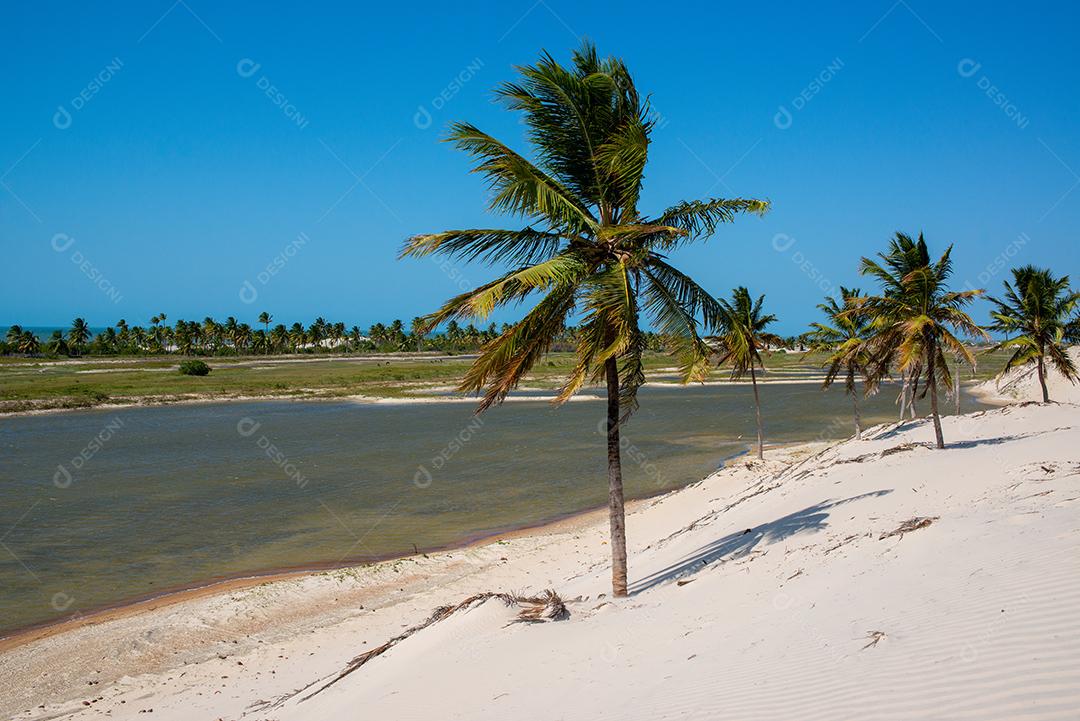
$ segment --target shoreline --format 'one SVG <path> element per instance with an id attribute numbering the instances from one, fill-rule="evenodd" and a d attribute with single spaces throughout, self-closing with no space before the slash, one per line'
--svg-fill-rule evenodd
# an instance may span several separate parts
<path id="1" fill-rule="evenodd" d="M 287 401 L 334 402 L 379 405 L 404 405 L 468 403 L 479 402 L 476 397 L 421 394 L 432 389 L 421 389 L 413 396 L 385 396 L 361 394 L 331 395 L 317 391 L 259 395 L 195 395 L 191 396 L 153 395 L 117 398 L 78 406 L 62 406 L 8 410 L 0 408 L 0 419 L 38 416 L 79 412 L 196 405 Z M 658 379 L 642 386 L 662 389 L 700 387 L 743 387 L 752 385 L 750 381 L 712 380 L 694 383 L 685 383 Z M 509 395 L 504 402 L 548 402 L 556 399 L 555 389 L 522 386 L 518 391 L 528 393 L 549 393 L 545 395 L 523 396 Z M 759 381 L 759 385 L 821 385 L 821 379 L 816 377 L 807 379 L 781 378 Z M 985 381 L 964 381 L 964 387 L 979 400 L 985 402 L 981 388 Z M 570 397 L 569 402 L 588 402 L 602 400 L 603 395 L 583 393 Z M 1017 399 L 994 394 L 995 402 L 1011 402 Z M 32 403 L 41 401 L 10 401 Z M 435 386 L 440 390 L 446 386 Z"/>
<path id="2" fill-rule="evenodd" d="M 163 590 L 152 595 L 136 597 L 77 613 L 74 616 L 15 629 L 0 637 L 0 654 L 35 641 L 63 634 L 78 629 L 132 616 L 192 600 L 226 594 L 280 581 L 303 578 L 340 570 L 361 569 L 387 563 L 453 551 L 464 551 L 523 536 L 560 531 L 604 510 L 606 506 L 575 511 L 561 517 L 528 525 L 467 538 L 461 542 L 421 549 L 418 553 L 405 555 L 390 555 L 362 561 L 355 559 L 340 562 L 310 563 L 292 567 L 268 569 L 231 577 L 224 577 Z M 640 504 L 668 493 L 676 493 L 685 486 L 645 497 L 628 500 L 626 504 L 628 511 Z"/>
<path id="3" fill-rule="evenodd" d="M 473 550 L 503 541 L 562 532 L 592 521 L 592 517 L 604 514 L 608 506 L 601 505 L 567 513 L 547 520 L 469 535 L 458 541 L 435 547 L 419 548 L 417 553 L 402 555 L 395 554 L 363 560 L 349 559 L 338 562 L 313 562 L 293 566 L 267 569 L 234 576 L 213 578 L 107 604 L 76 613 L 68 617 L 42 622 L 0 633 L 0 653 L 79 629 L 133 616 L 189 601 L 226 594 L 280 581 L 310 577 L 336 571 L 360 569 L 448 552 Z M 627 499 L 625 503 L 627 514 L 650 501 L 683 491 L 704 481 L 707 476 L 677 487 Z M 765 448 L 772 450 L 794 451 L 803 446 L 817 446 L 823 441 L 806 441 L 776 444 Z M 747 455 L 751 451 L 749 445 L 742 451 L 724 456 L 711 475 L 724 469 L 729 462 Z"/>

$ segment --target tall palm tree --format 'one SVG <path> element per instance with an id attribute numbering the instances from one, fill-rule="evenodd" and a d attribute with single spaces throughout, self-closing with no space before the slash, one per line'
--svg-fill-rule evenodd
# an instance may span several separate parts
<path id="1" fill-rule="evenodd" d="M 17 346 L 24 330 L 20 325 L 16 324 L 9 327 L 6 333 L 6 339 L 8 343 L 14 346 Z"/>
<path id="2" fill-rule="evenodd" d="M 269 325 L 272 321 L 272 315 L 265 311 L 259 313 L 258 322 L 264 325 L 264 338 L 269 337 Z M 269 344 L 266 347 L 266 352 L 269 353 Z"/>
<path id="3" fill-rule="evenodd" d="M 1069 276 L 1055 278 L 1050 270 L 1027 265 L 1012 270 L 1014 284 L 1004 281 L 1005 292 L 1004 299 L 988 298 L 997 308 L 991 312 L 992 322 L 988 329 L 1009 335 L 1019 334 L 998 344 L 993 350 L 1008 348 L 1016 350 L 1002 369 L 1002 375 L 1012 368 L 1027 365 L 1035 365 L 1044 403 L 1050 401 L 1046 380 L 1046 368 L 1047 362 L 1067 379 L 1075 383 L 1080 376 L 1064 345 L 1071 316 L 1080 303 L 1080 293 L 1069 290 Z"/>
<path id="4" fill-rule="evenodd" d="M 873 276 L 881 283 L 883 296 L 896 297 L 904 292 L 902 280 L 912 271 L 930 265 L 930 258 L 928 249 L 921 233 L 916 241 L 906 234 L 897 231 L 890 241 L 887 252 L 879 254 L 880 262 L 867 265 L 864 258 L 860 269 L 862 273 Z M 922 373 L 922 367 L 916 362 L 907 371 L 902 373 L 902 387 L 898 398 L 901 421 L 907 410 L 913 420 L 916 416 L 915 401 L 919 391 L 919 383 Z"/>
<path id="5" fill-rule="evenodd" d="M 129 351 L 130 341 L 130 330 L 126 320 L 121 318 L 116 325 L 118 331 L 117 338 L 117 343 L 120 349 L 120 352 L 125 352 Z"/>
<path id="6" fill-rule="evenodd" d="M 870 318 L 873 331 L 871 347 L 874 358 L 873 378 L 880 380 L 894 367 L 903 375 L 911 377 L 917 386 L 921 375 L 925 374 L 924 394 L 929 392 L 937 448 L 945 448 L 938 407 L 938 385 L 948 388 L 953 384 L 946 353 L 974 367 L 976 359 L 955 334 L 978 338 L 989 338 L 964 310 L 983 290 L 947 291 L 947 282 L 952 272 L 951 245 L 937 261 L 930 264 L 928 249 L 921 233 L 917 242 L 897 232 L 888 253 L 879 255 L 882 264 L 865 257 L 861 260 L 861 273 L 879 278 L 884 294 L 859 299 L 846 314 L 866 313 Z"/>
<path id="7" fill-rule="evenodd" d="M 731 364 L 731 379 L 740 380 L 749 374 L 752 382 L 757 424 L 757 457 L 763 460 L 763 425 L 755 367 L 764 368 L 760 355 L 760 350 L 766 349 L 770 343 L 780 343 L 779 337 L 766 331 L 766 327 L 777 320 L 775 315 L 762 313 L 764 294 L 753 301 L 746 287 L 739 287 L 733 290 L 732 300 L 718 299 L 720 310 L 717 326 L 720 333 L 712 340 L 716 345 L 719 365 Z"/>
<path id="8" fill-rule="evenodd" d="M 845 392 L 853 397 L 855 431 L 857 438 L 861 438 L 861 420 L 856 379 L 861 376 L 864 387 L 863 395 L 872 387 L 870 343 L 871 332 L 869 319 L 864 312 L 850 312 L 861 294 L 859 289 L 849 289 L 840 286 L 841 304 L 834 297 L 828 297 L 818 307 L 828 318 L 827 323 L 812 323 L 809 338 L 811 351 L 828 353 L 825 363 L 828 367 L 824 384 L 826 389 L 843 373 L 845 380 Z"/>
<path id="9" fill-rule="evenodd" d="M 653 124 L 647 99 L 641 98 L 623 61 L 599 56 L 588 42 L 573 54 L 573 63 L 567 68 L 545 53 L 536 65 L 519 68 L 520 80 L 500 86 L 496 95 L 509 110 L 521 111 L 532 151 L 530 158 L 468 123 L 453 123 L 448 140 L 476 159 L 474 171 L 484 175 L 492 191 L 490 209 L 524 219 L 521 229 L 465 229 L 413 236 L 405 243 L 401 256 L 422 257 L 437 253 L 459 259 L 511 265 L 513 269 L 498 278 L 455 297 L 426 318 L 425 331 L 455 319 L 484 319 L 497 307 L 521 302 L 536 292 L 543 296 L 523 318 L 483 347 L 460 385 L 460 390 L 484 394 L 477 413 L 501 402 L 558 338 L 570 316 L 580 309 L 584 328 L 577 350 L 578 362 L 555 401 L 566 401 L 590 379 L 607 383 L 607 445 L 613 594 L 621 597 L 627 594 L 625 521 L 619 438 L 620 425 L 636 406 L 636 392 L 644 380 L 642 357 L 644 343 L 638 317 L 643 313 L 674 340 L 684 379 L 704 377 L 709 350 L 697 333 L 697 313 L 714 323 L 719 310 L 715 301 L 691 279 L 667 263 L 666 255 L 685 244 L 711 235 L 717 226 L 743 212 L 765 213 L 766 201 L 745 199 L 682 202 L 656 215 L 647 216 L 637 208 Z"/>
<path id="10" fill-rule="evenodd" d="M 82 351 L 88 342 L 91 334 L 89 327 L 85 319 L 78 317 L 73 320 L 72 325 L 68 332 L 68 341 L 76 352 L 81 355 Z"/>
<path id="11" fill-rule="evenodd" d="M 424 319 L 420 317 L 414 317 L 411 322 L 410 329 L 411 333 L 416 345 L 416 351 L 421 353 L 423 345 L 423 340 L 426 332 Z"/>

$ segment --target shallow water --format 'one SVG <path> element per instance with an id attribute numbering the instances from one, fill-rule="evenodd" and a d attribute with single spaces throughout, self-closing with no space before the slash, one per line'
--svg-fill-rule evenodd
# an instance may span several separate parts
<path id="1" fill-rule="evenodd" d="M 0 633 L 140 597 L 216 579 L 277 569 L 383 558 L 451 545 L 504 530 L 544 522 L 607 503 L 602 401 L 584 399 L 556 409 L 541 401 L 512 401 L 476 419 L 471 403 L 378 405 L 337 402 L 252 402 L 83 411 L 0 419 Z M 755 435 L 750 386 L 646 387 L 640 393 L 641 407 L 623 432 L 627 496 L 642 497 L 697 481 L 746 447 Z M 764 385 L 762 392 L 767 438 L 772 443 L 840 438 L 851 434 L 850 401 L 839 389 L 822 392 L 815 383 Z M 895 419 L 892 390 L 866 402 L 865 423 Z M 965 397 L 963 411 L 981 406 Z"/>

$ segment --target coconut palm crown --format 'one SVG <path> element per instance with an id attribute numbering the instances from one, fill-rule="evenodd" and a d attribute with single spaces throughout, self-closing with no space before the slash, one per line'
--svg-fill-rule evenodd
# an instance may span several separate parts
<path id="1" fill-rule="evenodd" d="M 998 344 L 993 350 L 1009 348 L 1015 350 L 1002 369 L 1002 374 L 1013 368 L 1028 365 L 1035 365 L 1044 403 L 1050 400 L 1046 380 L 1046 365 L 1053 367 L 1066 379 L 1075 382 L 1080 376 L 1074 362 L 1065 349 L 1065 344 L 1075 332 L 1070 332 L 1070 318 L 1080 303 L 1080 293 L 1069 290 L 1069 276 L 1055 278 L 1050 270 L 1027 265 L 1012 270 L 1014 284 L 1004 281 L 1005 294 L 1002 299 L 988 298 L 996 307 L 991 313 L 992 322 L 988 329 L 1013 336 Z"/>
<path id="2" fill-rule="evenodd" d="M 420 257 L 438 253 L 453 259 L 511 266 L 509 270 L 492 281 L 454 297 L 424 319 L 424 332 L 449 321 L 487 318 L 497 307 L 521 303 L 535 294 L 542 296 L 522 318 L 485 345 L 461 383 L 460 390 L 484 394 L 478 412 L 500 403 L 551 346 L 571 316 L 581 315 L 577 362 L 555 401 L 565 401 L 590 380 L 606 380 L 609 399 L 609 477 L 614 498 L 618 457 L 610 448 L 618 423 L 636 407 L 636 391 L 644 381 L 642 315 L 671 340 L 685 381 L 704 377 L 709 350 L 698 335 L 698 317 L 713 324 L 719 308 L 708 292 L 667 261 L 667 253 L 712 234 L 717 226 L 744 212 L 765 213 L 768 201 L 749 199 L 708 199 L 682 202 L 650 216 L 638 208 L 653 126 L 648 100 L 640 96 L 622 60 L 599 57 L 594 46 L 585 42 L 565 68 L 545 52 L 534 66 L 518 67 L 519 79 L 500 86 L 495 95 L 509 110 L 521 112 L 532 153 L 527 157 L 468 122 L 451 125 L 448 141 L 475 158 L 474 171 L 484 176 L 491 190 L 490 210 L 523 219 L 524 227 L 465 229 L 413 236 L 405 243 L 401 256 Z M 625 577 L 620 581 L 616 568 L 615 591 L 625 593 Z"/>

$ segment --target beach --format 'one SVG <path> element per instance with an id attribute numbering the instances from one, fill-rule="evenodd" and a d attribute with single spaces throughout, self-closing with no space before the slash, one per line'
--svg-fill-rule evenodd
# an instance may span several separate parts
<path id="1" fill-rule="evenodd" d="M 1080 631 L 1072 611 L 1080 600 L 1080 472 L 1074 448 L 1080 417 L 1074 404 L 1019 404 L 943 419 L 948 448 L 934 451 L 929 420 L 875 426 L 861 440 L 773 449 L 762 462 L 743 458 L 688 488 L 634 504 L 628 516 L 631 596 L 611 599 L 606 513 L 594 512 L 446 552 L 424 554 L 362 567 L 239 583 L 115 611 L 12 644 L 0 653 L 3 714 L 15 718 L 133 718 L 152 711 L 155 718 L 306 719 L 347 717 L 362 708 L 385 718 L 793 718 L 1071 718 L 1080 699 Z M 519 609 L 495 599 L 476 602 L 415 633 L 315 695 L 356 657 L 428 619 L 434 610 L 485 592 L 537 593 L 551 588 L 567 603 L 568 620 L 515 624 Z"/>

